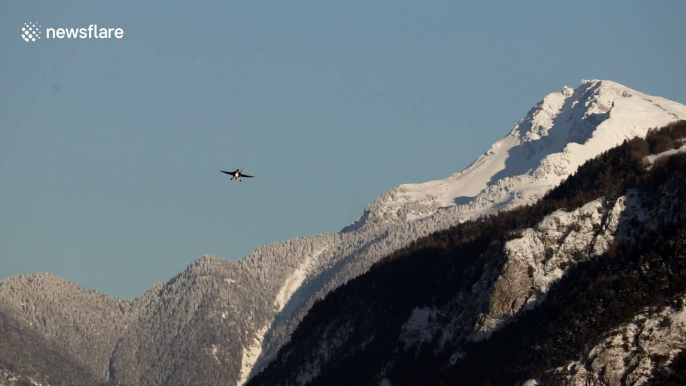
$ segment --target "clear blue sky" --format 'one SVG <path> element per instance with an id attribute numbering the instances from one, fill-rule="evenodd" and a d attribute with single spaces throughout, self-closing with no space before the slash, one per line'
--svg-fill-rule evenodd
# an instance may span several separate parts
<path id="1" fill-rule="evenodd" d="M 85 1 L 7 1 L 0 15 L 0 278 L 46 270 L 92 289 L 123 298 L 137 297 L 156 282 L 167 280 L 205 253 L 237 261 L 259 245 L 322 232 L 337 232 L 361 215 L 364 205 L 394 185 L 443 178 L 465 167 L 503 135 L 539 100 L 566 85 L 576 87 L 582 78 L 610 79 L 646 93 L 686 103 L 686 1 L 589 1 L 561 2 L 353 1 L 187 1 Z M 44 27 L 121 27 L 125 32 L 122 40 L 43 39 L 31 44 L 21 40 L 21 27 L 32 20 Z M 237 184 L 218 171 L 240 167 L 257 178 Z"/>

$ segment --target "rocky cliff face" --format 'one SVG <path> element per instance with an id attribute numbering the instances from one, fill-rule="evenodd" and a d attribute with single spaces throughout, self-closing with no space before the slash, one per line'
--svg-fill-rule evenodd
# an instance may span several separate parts
<path id="1" fill-rule="evenodd" d="M 640 385 L 649 383 L 655 376 L 655 371 L 669 368 L 676 356 L 686 348 L 686 309 L 677 310 L 670 306 L 655 310 L 645 310 L 635 316 L 633 320 L 608 333 L 606 338 L 583 355 L 580 359 L 554 369 L 556 376 L 570 386 L 604 385 Z M 683 303 L 686 299 L 682 297 L 677 300 Z"/>

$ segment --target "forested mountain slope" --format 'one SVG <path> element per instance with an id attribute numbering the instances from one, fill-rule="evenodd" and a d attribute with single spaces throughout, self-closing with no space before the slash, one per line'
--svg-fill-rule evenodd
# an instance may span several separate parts
<path id="1" fill-rule="evenodd" d="M 649 129 L 686 117 L 686 106 L 641 93 L 613 82 L 595 80 L 582 82 L 579 87 L 548 95 L 519 122 L 506 137 L 466 169 L 444 180 L 392 189 L 367 206 L 361 219 L 338 234 L 323 234 L 260 247 L 237 263 L 206 255 L 166 283 L 157 284 L 139 298 L 128 301 L 107 297 L 48 274 L 25 275 L 0 281 L 0 307 L 12 321 L 85 370 L 86 379 L 144 385 L 241 384 L 271 361 L 314 303 L 336 288 L 366 272 L 381 259 L 423 237 L 463 222 L 500 211 L 534 203 L 585 161 L 630 138 L 645 136 Z M 48 375 L 72 371 L 55 361 L 45 361 L 43 366 L 24 366 L 20 356 L 0 366 L 16 374 L 46 383 Z M 484 319 L 482 332 L 486 333 L 499 318 L 493 314 Z M 556 276 L 555 270 L 540 278 L 542 288 Z M 11 332 L 0 331 L 0 339 Z"/>
<path id="2" fill-rule="evenodd" d="M 423 384 L 500 385 L 527 384 L 608 385 L 643 384 L 650 379 L 662 384 L 679 384 L 686 373 L 684 350 L 686 346 L 686 161 L 686 122 L 681 121 L 641 139 L 637 137 L 581 166 L 575 174 L 535 204 L 463 223 L 421 239 L 377 263 L 369 272 L 353 280 L 316 303 L 274 361 L 251 381 L 249 385 L 342 385 L 355 384 L 412 385 Z"/>

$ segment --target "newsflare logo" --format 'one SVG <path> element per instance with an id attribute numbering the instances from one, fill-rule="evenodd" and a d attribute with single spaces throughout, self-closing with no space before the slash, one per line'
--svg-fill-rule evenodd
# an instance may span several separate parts
<path id="1" fill-rule="evenodd" d="M 100 27 L 96 24 L 92 24 L 87 27 L 79 28 L 55 28 L 49 27 L 45 28 L 45 38 L 48 39 L 109 39 L 113 38 L 122 39 L 125 31 L 121 28 L 108 28 Z M 42 26 L 35 22 L 24 23 L 21 36 L 24 41 L 29 42 L 34 42 L 41 39 L 42 31 Z"/>
<path id="2" fill-rule="evenodd" d="M 34 42 L 41 38 L 41 31 L 40 28 L 42 27 L 35 22 L 31 22 L 27 23 L 24 23 L 24 27 L 22 27 L 22 31 L 21 38 L 27 42 Z"/>

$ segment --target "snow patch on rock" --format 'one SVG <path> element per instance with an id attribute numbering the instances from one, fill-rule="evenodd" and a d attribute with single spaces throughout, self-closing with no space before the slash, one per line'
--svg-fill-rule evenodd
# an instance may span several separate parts
<path id="1" fill-rule="evenodd" d="M 284 308 L 295 292 L 301 285 L 311 272 L 310 272 L 316 263 L 317 259 L 329 247 L 325 247 L 312 254 L 307 256 L 301 265 L 288 277 L 278 293 L 274 302 L 275 307 L 277 312 L 280 312 Z"/>
<path id="2" fill-rule="evenodd" d="M 248 346 L 243 348 L 241 364 L 241 369 L 237 386 L 242 386 L 248 381 L 252 368 L 262 352 L 262 344 L 265 334 L 267 331 L 268 327 L 264 325 L 264 327 L 256 331 L 253 342 Z"/>
<path id="3" fill-rule="evenodd" d="M 415 346 L 421 343 L 430 341 L 439 327 L 436 323 L 432 323 L 437 314 L 438 310 L 426 307 L 415 308 L 410 316 L 401 329 L 400 341 L 404 343 L 405 349 L 407 349 L 411 346 Z"/>

